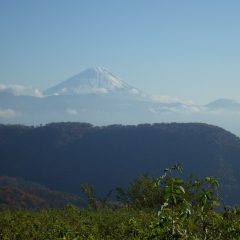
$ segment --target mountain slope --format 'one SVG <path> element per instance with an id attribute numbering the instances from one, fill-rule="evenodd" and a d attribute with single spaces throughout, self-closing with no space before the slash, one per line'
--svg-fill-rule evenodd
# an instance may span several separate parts
<path id="1" fill-rule="evenodd" d="M 180 162 L 184 165 L 185 174 L 193 174 L 200 176 L 212 175 L 221 177 L 223 197 L 228 201 L 240 201 L 240 178 L 239 174 L 240 168 L 240 140 L 234 135 L 220 128 L 204 124 L 144 124 L 136 126 L 128 126 L 114 125 L 106 127 L 94 127 L 88 124 L 74 123 L 58 123 L 35 128 L 20 126 L 0 126 L 0 174 L 4 175 L 22 177 L 27 180 L 37 182 L 61 191 L 76 193 L 80 193 L 80 183 L 85 182 L 92 183 L 101 194 L 116 186 L 126 186 L 133 178 L 147 172 L 156 175 L 161 174 L 164 168 Z"/>
<path id="2" fill-rule="evenodd" d="M 84 71 L 76 75 L 57 85 L 44 91 L 44 95 L 67 95 L 90 94 L 94 93 L 99 94 L 104 94 L 114 92 L 118 92 L 130 94 L 140 94 L 140 91 L 129 85 L 121 80 L 105 69 L 100 67 L 94 67 L 96 68 L 91 68 Z"/>
<path id="3" fill-rule="evenodd" d="M 25 181 L 22 179 L 4 176 L 0 176 L 0 208 L 10 208 L 17 209 L 22 208 L 33 209 L 52 208 L 63 207 L 69 204 L 72 204 L 79 207 L 85 205 L 82 199 L 76 196 L 65 193 L 54 191 L 47 188 L 41 185 L 34 183 Z"/>
<path id="4" fill-rule="evenodd" d="M 218 99 L 206 105 L 209 109 L 217 110 L 217 109 L 230 111 L 235 110 L 240 111 L 240 103 L 232 99 Z"/>

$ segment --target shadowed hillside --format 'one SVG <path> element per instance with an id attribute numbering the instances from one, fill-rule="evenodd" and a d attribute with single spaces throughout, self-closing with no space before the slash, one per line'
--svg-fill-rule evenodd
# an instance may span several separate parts
<path id="1" fill-rule="evenodd" d="M 47 188 L 41 185 L 35 183 L 29 182 L 24 181 L 23 179 L 19 179 L 10 177 L 2 176 L 0 179 L 0 208 L 12 208 L 16 209 L 23 208 L 33 209 L 54 208 L 58 208 L 63 207 L 69 204 L 71 204 L 79 207 L 84 205 L 83 200 L 76 196 L 65 193 L 54 191 Z"/>
<path id="2" fill-rule="evenodd" d="M 221 128 L 205 124 L 182 124 L 178 123 L 166 124 L 145 124 L 134 126 L 113 125 L 104 127 L 95 127 L 86 123 L 55 123 L 37 127 L 29 127 L 17 125 L 0 125 L 0 162 L 1 166 L 0 173 L 2 175 L 21 177 L 25 179 L 43 184 L 54 189 L 74 193 L 80 193 L 80 183 L 85 182 L 92 183 L 101 195 L 116 186 L 125 186 L 134 178 L 144 173 L 156 175 L 160 174 L 164 168 L 179 162 L 183 164 L 185 175 L 192 174 L 199 176 L 211 175 L 220 177 L 224 199 L 230 202 L 240 201 L 239 187 L 240 179 L 238 173 L 240 169 L 240 139 Z"/>

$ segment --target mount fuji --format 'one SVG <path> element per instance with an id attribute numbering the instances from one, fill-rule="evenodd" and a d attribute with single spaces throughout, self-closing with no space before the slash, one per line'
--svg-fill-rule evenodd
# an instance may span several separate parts
<path id="1" fill-rule="evenodd" d="M 53 95 L 57 96 L 62 95 L 70 95 L 93 94 L 102 94 L 115 93 L 119 93 L 127 95 L 132 95 L 145 97 L 148 95 L 143 92 L 131 86 L 123 81 L 119 78 L 115 76 L 110 72 L 106 69 L 101 67 L 93 67 L 95 68 L 90 68 L 74 76 L 59 84 L 48 89 L 43 92 L 45 96 Z"/>

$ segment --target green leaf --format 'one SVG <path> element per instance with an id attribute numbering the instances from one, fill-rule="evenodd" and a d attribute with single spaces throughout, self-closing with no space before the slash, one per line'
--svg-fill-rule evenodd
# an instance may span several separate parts
<path id="1" fill-rule="evenodd" d="M 181 184 L 185 182 L 181 179 L 176 179 L 175 182 L 175 184 Z"/>
<path id="2" fill-rule="evenodd" d="M 176 196 L 173 194 L 172 196 L 174 204 L 176 204 L 177 203 Z"/>
<path id="3" fill-rule="evenodd" d="M 216 207 L 220 206 L 220 203 L 216 201 L 213 201 L 212 204 L 213 207 Z"/>
<path id="4" fill-rule="evenodd" d="M 180 188 L 178 189 L 182 191 L 181 192 L 185 194 L 185 189 L 181 186 L 177 187 Z"/>

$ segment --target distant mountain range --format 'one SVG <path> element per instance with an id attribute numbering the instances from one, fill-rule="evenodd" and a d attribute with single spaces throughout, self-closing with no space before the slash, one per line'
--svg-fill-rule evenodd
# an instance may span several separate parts
<path id="1" fill-rule="evenodd" d="M 212 125 L 191 123 L 154 124 L 128 125 L 130 126 L 114 125 L 103 127 L 96 127 L 86 123 L 53 123 L 45 126 L 35 127 L 30 127 L 18 125 L 0 125 L 0 176 L 7 176 L 20 178 L 42 184 L 50 188 L 74 194 L 80 194 L 80 187 L 83 182 L 88 182 L 96 188 L 98 195 L 102 196 L 112 189 L 117 186 L 126 187 L 129 182 L 140 175 L 147 173 L 157 176 L 161 175 L 164 169 L 178 163 L 182 163 L 184 167 L 184 176 L 192 174 L 198 177 L 209 176 L 220 177 L 221 191 L 225 203 L 240 203 L 240 139 L 226 130 Z M 0 198 L 1 196 L 1 177 L 0 179 Z"/>
<path id="2" fill-rule="evenodd" d="M 57 85 L 43 91 L 34 88 L 17 85 L 13 85 L 7 86 L 0 83 L 0 122 L 5 124 L 10 123 L 16 124 L 17 123 L 32 125 L 46 124 L 50 122 L 69 121 L 91 122 L 96 125 L 121 124 L 132 124 L 162 122 L 204 122 L 212 124 L 219 125 L 240 135 L 240 128 L 239 124 L 240 118 L 240 103 L 234 100 L 226 99 L 219 99 L 203 106 L 191 103 L 187 103 L 174 98 L 158 97 L 154 97 L 143 91 L 126 83 L 104 68 L 98 67 L 94 67 L 86 70 L 68 79 Z"/>

